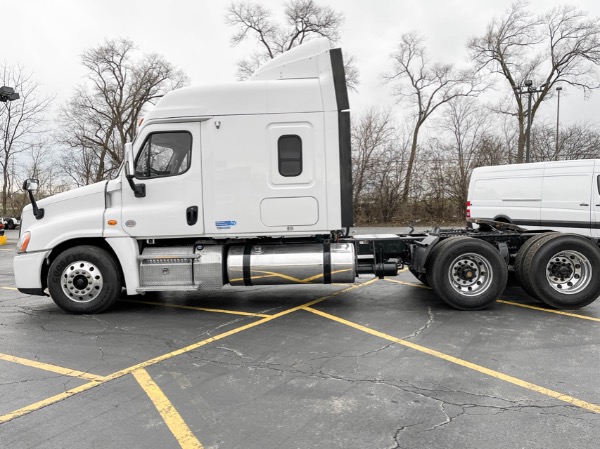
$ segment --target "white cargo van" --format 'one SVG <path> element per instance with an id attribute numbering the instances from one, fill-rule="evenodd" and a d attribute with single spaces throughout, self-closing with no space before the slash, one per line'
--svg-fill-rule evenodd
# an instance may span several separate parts
<path id="1" fill-rule="evenodd" d="M 477 168 L 473 171 L 470 183 L 467 206 L 467 218 L 488 219 L 510 223 L 532 230 L 549 229 L 592 236 L 600 236 L 600 160 L 581 160 L 561 161 L 482 167 Z"/>

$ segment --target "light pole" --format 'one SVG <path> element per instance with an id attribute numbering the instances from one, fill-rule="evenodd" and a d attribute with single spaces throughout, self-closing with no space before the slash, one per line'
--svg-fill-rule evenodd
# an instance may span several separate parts
<path id="1" fill-rule="evenodd" d="M 530 135 L 532 123 L 531 109 L 532 107 L 532 97 L 534 93 L 539 93 L 543 92 L 546 85 L 546 83 L 543 84 L 538 88 L 533 87 L 533 80 L 525 80 L 524 83 L 525 88 L 522 86 L 518 86 L 514 87 L 515 93 L 519 95 L 528 94 L 528 114 L 527 112 L 528 123 L 526 133 L 526 158 L 525 162 L 528 163 L 530 162 Z"/>
<path id="2" fill-rule="evenodd" d="M 556 155 L 558 155 L 559 147 L 559 123 L 560 103 L 560 95 L 562 88 L 563 87 L 559 86 L 555 88 L 558 94 L 557 109 L 557 113 L 556 134 Z"/>

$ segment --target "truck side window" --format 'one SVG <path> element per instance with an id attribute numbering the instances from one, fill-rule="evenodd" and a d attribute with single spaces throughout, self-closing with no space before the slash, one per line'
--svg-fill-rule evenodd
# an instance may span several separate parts
<path id="1" fill-rule="evenodd" d="M 292 177 L 300 175 L 302 172 L 302 141 L 299 135 L 284 135 L 278 138 L 278 168 L 281 175 L 285 177 Z"/>
<path id="2" fill-rule="evenodd" d="M 136 161 L 135 174 L 136 178 L 151 178 L 169 176 L 181 174 L 188 170 L 191 158 L 192 140 L 191 134 L 187 132 L 165 132 L 161 133 L 152 133 L 146 139 Z"/>

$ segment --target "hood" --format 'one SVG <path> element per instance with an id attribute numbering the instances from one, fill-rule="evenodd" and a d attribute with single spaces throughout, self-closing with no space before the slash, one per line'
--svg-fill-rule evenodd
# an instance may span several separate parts
<path id="1" fill-rule="evenodd" d="M 34 216 L 31 204 L 29 204 L 23 209 L 21 227 L 22 232 L 32 231 L 36 237 L 30 245 L 30 250 L 46 249 L 55 238 L 88 229 L 93 229 L 96 235 L 102 232 L 103 216 L 105 208 L 105 188 L 108 181 L 102 181 L 94 184 L 78 188 L 42 199 L 37 202 L 38 207 L 44 210 L 44 217 L 38 221 Z"/>
<path id="2" fill-rule="evenodd" d="M 60 202 L 70 200 L 76 198 L 80 198 L 99 193 L 104 192 L 106 185 L 107 181 L 102 181 L 89 185 L 77 188 L 64 192 L 39 200 L 37 203 L 39 208 Z"/>

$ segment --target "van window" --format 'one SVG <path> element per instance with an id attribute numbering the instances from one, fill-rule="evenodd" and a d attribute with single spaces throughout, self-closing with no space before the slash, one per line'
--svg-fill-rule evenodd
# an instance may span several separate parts
<path id="1" fill-rule="evenodd" d="M 280 174 L 285 177 L 292 177 L 300 175 L 302 172 L 302 141 L 299 135 L 283 135 L 278 140 L 278 169 Z"/>
<path id="2" fill-rule="evenodd" d="M 135 174 L 136 178 L 151 178 L 177 175 L 187 171 L 190 164 L 192 144 L 192 135 L 188 132 L 163 132 L 161 133 L 152 133 L 146 139 L 141 150 L 138 155 L 135 168 Z"/>

